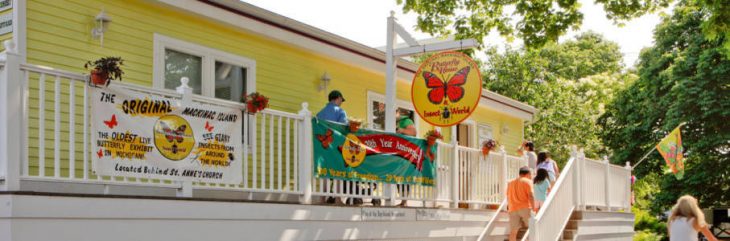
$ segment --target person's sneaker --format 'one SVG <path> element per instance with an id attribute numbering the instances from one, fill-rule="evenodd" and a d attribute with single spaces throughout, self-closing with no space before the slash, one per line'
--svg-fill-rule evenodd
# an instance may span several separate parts
<path id="1" fill-rule="evenodd" d="M 372 202 L 373 206 L 381 206 L 381 200 L 379 199 L 373 199 Z"/>

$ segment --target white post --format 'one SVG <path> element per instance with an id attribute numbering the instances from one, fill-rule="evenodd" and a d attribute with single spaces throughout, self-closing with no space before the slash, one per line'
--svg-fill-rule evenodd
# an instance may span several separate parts
<path id="1" fill-rule="evenodd" d="M 580 185 L 580 195 L 581 193 L 580 200 L 581 206 L 580 210 L 586 210 L 586 185 L 586 181 L 588 181 L 588 177 L 584 174 L 585 175 L 581 175 L 580 183 L 584 185 Z M 580 161 L 580 172 L 582 173 L 586 173 L 586 155 L 583 151 L 583 149 L 579 149 L 581 150 L 578 153 L 578 158 Z"/>
<path id="2" fill-rule="evenodd" d="M 189 79 L 187 77 L 183 77 L 180 79 L 181 85 L 176 88 L 176 92 L 181 94 L 181 99 L 178 103 L 179 106 L 189 106 L 192 102 L 192 95 L 193 89 L 188 86 Z M 193 195 L 192 185 L 192 181 L 181 181 L 181 187 L 177 190 L 176 195 L 179 197 L 192 197 Z"/>
<path id="3" fill-rule="evenodd" d="M 299 190 L 303 191 L 303 194 L 300 198 L 300 203 L 305 204 L 311 204 L 312 198 L 313 173 L 312 168 L 313 168 L 312 155 L 312 123 L 311 125 L 312 118 L 312 114 L 308 109 L 308 102 L 302 102 L 302 109 L 298 114 L 304 118 L 300 124 L 300 128 L 302 135 L 299 137 L 303 138 L 298 141 L 299 145 L 299 159 L 300 161 L 298 179 Z"/>
<path id="4" fill-rule="evenodd" d="M 631 204 L 633 199 L 632 180 L 632 167 L 628 161 L 627 161 L 625 165 L 625 168 L 628 172 L 628 180 L 627 184 L 628 184 L 625 190 L 628 192 L 627 198 L 625 201 L 624 208 L 624 212 L 631 212 Z"/>
<path id="5" fill-rule="evenodd" d="M 578 158 L 578 154 L 577 147 L 572 145 L 571 150 L 571 157 L 574 161 L 573 166 L 574 171 L 573 169 L 574 174 L 573 179 L 573 190 L 574 194 L 573 195 L 574 199 L 573 200 L 576 207 L 580 208 L 580 205 L 582 196 L 580 190 L 581 190 L 580 186 L 582 185 L 581 181 L 579 181 L 583 179 L 579 178 L 583 175 L 580 171 L 580 158 Z M 565 176 L 568 173 L 564 173 Z"/>
<path id="6" fill-rule="evenodd" d="M 4 184 L 0 186 L 0 190 L 9 191 L 16 191 L 20 189 L 21 157 L 24 141 L 19 141 L 22 137 L 22 120 L 24 108 L 22 83 L 20 67 L 22 55 L 18 54 L 14 44 L 10 39 L 4 42 L 5 51 L 0 57 L 5 59 L 5 65 L 0 75 L 0 134 L 0 166 L 0 176 L 4 176 Z"/>
<path id="7" fill-rule="evenodd" d="M 396 105 L 395 107 L 396 99 L 396 90 L 395 71 L 396 62 L 393 53 L 396 40 L 396 35 L 394 26 L 395 24 L 395 12 L 391 10 L 390 15 L 387 19 L 386 60 L 386 88 L 385 111 L 385 132 L 395 132 L 395 126 L 396 122 L 395 117 Z M 385 184 L 384 191 L 387 197 L 387 205 L 395 205 L 395 184 Z"/>
<path id="8" fill-rule="evenodd" d="M 452 203 L 452 208 L 457 208 L 460 200 L 459 193 L 459 185 L 460 187 L 459 178 L 460 166 L 459 153 L 458 142 L 456 138 L 456 133 L 457 129 L 456 126 L 452 126 L 451 131 L 451 144 L 453 148 L 451 167 L 452 185 L 451 189 Z"/>
<path id="9" fill-rule="evenodd" d="M 607 211 L 610 211 L 611 206 L 610 205 L 610 165 L 607 156 L 603 156 L 603 162 L 605 166 L 605 187 L 604 185 L 605 191 L 605 204 Z"/>
<path id="10" fill-rule="evenodd" d="M 508 160 L 506 152 L 504 145 L 500 146 L 500 151 L 502 155 L 501 172 L 500 180 L 499 185 L 502 198 L 502 199 L 506 199 L 507 197 L 507 186 L 509 174 L 508 173 Z"/>

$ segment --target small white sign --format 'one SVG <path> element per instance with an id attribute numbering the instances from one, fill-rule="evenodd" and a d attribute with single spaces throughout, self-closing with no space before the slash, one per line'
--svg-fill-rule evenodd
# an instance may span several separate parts
<path id="1" fill-rule="evenodd" d="M 1 15 L 0 16 L 0 35 L 12 32 L 13 30 L 13 24 L 12 22 L 13 16 L 12 12 L 11 12 Z"/>
<path id="2" fill-rule="evenodd" d="M 415 218 L 412 210 L 406 210 L 398 208 L 362 208 L 361 215 L 363 221 L 368 221 L 372 220 L 379 221 L 385 220 L 394 221 L 401 221 L 414 220 Z"/>

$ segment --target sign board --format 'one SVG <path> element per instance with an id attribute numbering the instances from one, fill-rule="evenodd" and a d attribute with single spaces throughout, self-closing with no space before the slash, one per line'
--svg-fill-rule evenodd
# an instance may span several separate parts
<path id="1" fill-rule="evenodd" d="M 171 180 L 234 184 L 242 182 L 242 148 L 241 135 L 231 133 L 242 133 L 242 121 L 241 110 L 197 103 L 179 107 L 178 100 L 154 94 L 139 92 L 111 84 L 108 88 L 92 88 L 92 112 L 91 116 L 92 126 L 92 163 L 97 175 L 132 177 L 139 178 L 155 178 Z"/>
<path id="2" fill-rule="evenodd" d="M 0 35 L 12 32 L 13 30 L 13 24 L 12 22 L 13 18 L 13 14 L 14 13 L 10 12 L 0 16 Z"/>
<path id="3" fill-rule="evenodd" d="M 313 147 L 315 171 L 315 175 L 320 178 L 327 178 L 356 181 L 373 181 L 397 184 L 416 184 L 428 186 L 433 186 L 436 172 L 434 162 L 437 150 L 436 145 L 428 145 L 426 140 L 398 134 L 360 129 L 352 133 L 348 126 L 314 118 L 312 122 L 313 128 Z"/>
<path id="4" fill-rule="evenodd" d="M 8 9 L 12 8 L 12 0 L 0 0 L 0 11 L 4 11 Z"/>
<path id="5" fill-rule="evenodd" d="M 468 56 L 459 52 L 443 52 L 431 56 L 421 64 L 413 79 L 411 91 L 411 98 L 417 113 L 427 122 L 435 126 L 446 127 L 455 125 L 467 119 L 476 108 L 481 97 L 482 83 L 479 68 L 475 62 Z"/>

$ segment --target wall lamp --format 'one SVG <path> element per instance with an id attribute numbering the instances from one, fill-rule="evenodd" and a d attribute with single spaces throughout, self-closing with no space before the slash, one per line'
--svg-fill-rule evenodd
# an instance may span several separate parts
<path id="1" fill-rule="evenodd" d="M 326 92 L 328 84 L 329 86 L 331 79 L 331 78 L 327 72 L 323 72 L 325 73 L 320 77 L 321 82 L 319 86 L 319 91 L 323 91 L 324 90 Z"/>
<path id="2" fill-rule="evenodd" d="M 91 31 L 92 38 L 101 40 L 100 41 L 100 46 L 103 47 L 104 34 L 108 27 L 108 25 L 111 21 L 111 17 L 107 16 L 104 10 L 102 10 L 95 18 L 94 24 L 95 26 Z"/>

